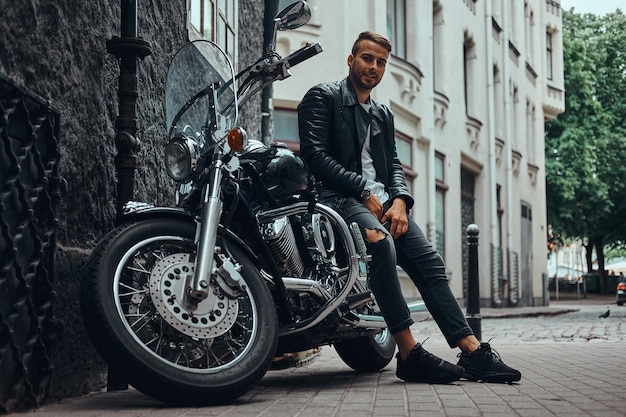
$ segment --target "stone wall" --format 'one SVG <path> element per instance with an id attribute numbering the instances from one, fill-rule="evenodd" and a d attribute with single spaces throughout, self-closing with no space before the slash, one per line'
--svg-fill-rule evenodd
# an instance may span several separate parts
<path id="1" fill-rule="evenodd" d="M 0 71 L 12 80 L 49 100 L 61 116 L 61 148 L 60 173 L 68 182 L 69 192 L 62 200 L 57 213 L 58 217 L 55 288 L 55 316 L 65 324 L 54 350 L 53 363 L 56 369 L 49 400 L 79 395 L 103 388 L 106 383 L 106 367 L 93 348 L 84 331 L 79 305 L 79 284 L 85 261 L 96 241 L 112 228 L 115 215 L 116 174 L 114 160 L 116 154 L 114 122 L 118 112 L 117 88 L 119 69 L 117 59 L 106 51 L 106 41 L 120 34 L 120 2 L 111 0 L 88 2 L 73 0 L 32 0 L 24 3 L 0 0 Z M 169 179 L 162 168 L 162 147 L 166 140 L 163 100 L 165 76 L 168 64 L 176 50 L 187 41 L 186 12 L 185 2 L 160 0 L 148 1 L 138 0 L 138 36 L 151 43 L 152 54 L 139 62 L 137 114 L 139 122 L 138 138 L 141 142 L 135 187 L 137 200 L 159 205 L 172 205 L 172 189 Z M 263 3 L 250 0 L 240 0 L 240 69 L 258 56 L 262 49 L 262 29 Z M 240 119 L 252 137 L 260 137 L 260 103 L 258 99 L 247 104 Z"/>

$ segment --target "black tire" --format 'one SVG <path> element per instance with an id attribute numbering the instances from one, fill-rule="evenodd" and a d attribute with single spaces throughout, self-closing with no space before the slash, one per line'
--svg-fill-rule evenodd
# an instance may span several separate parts
<path id="1" fill-rule="evenodd" d="M 388 330 L 384 329 L 382 332 L 374 336 L 364 336 L 352 339 L 341 341 L 334 344 L 335 349 L 342 360 L 351 368 L 358 372 L 376 372 L 382 369 L 389 364 L 392 359 L 395 352 L 396 345 L 395 341 Z"/>
<path id="2" fill-rule="evenodd" d="M 228 403 L 242 395 L 266 373 L 275 354 L 278 337 L 278 327 L 276 310 L 270 293 L 254 264 L 234 245 L 228 245 L 228 250 L 242 267 L 240 273 L 245 283 L 244 290 L 235 298 L 227 298 L 217 285 L 210 284 L 215 293 L 200 304 L 193 315 L 185 314 L 175 297 L 167 299 L 169 286 L 176 295 L 182 281 L 175 278 L 180 270 L 189 271 L 195 251 L 194 239 L 195 225 L 190 221 L 167 219 L 149 219 L 120 226 L 108 234 L 96 247 L 88 262 L 81 288 L 81 305 L 87 331 L 100 355 L 118 369 L 124 369 L 128 383 L 151 397 L 173 404 L 198 406 Z"/>
<path id="3" fill-rule="evenodd" d="M 624 301 L 617 301 L 617 305 L 619 306 L 623 306 L 624 305 Z"/>

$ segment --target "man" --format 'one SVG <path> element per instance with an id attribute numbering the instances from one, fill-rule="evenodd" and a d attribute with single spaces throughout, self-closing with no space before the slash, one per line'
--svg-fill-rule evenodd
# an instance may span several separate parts
<path id="1" fill-rule="evenodd" d="M 350 75 L 341 81 L 319 84 L 308 91 L 298 107 L 299 131 L 302 155 L 316 179 L 322 182 L 320 200 L 337 210 L 348 223 L 355 222 L 360 226 L 372 257 L 370 264 L 370 285 L 390 331 L 393 335 L 398 347 L 396 376 L 406 381 L 430 383 L 450 383 L 462 378 L 492 382 L 514 382 L 520 380 L 522 374 L 504 364 L 488 343 L 480 343 L 474 335 L 449 287 L 443 261 L 408 213 L 414 202 L 407 187 L 402 167 L 396 155 L 393 115 L 387 107 L 372 100 L 369 93 L 382 79 L 391 49 L 391 43 L 383 36 L 370 32 L 363 32 L 358 37 L 347 60 Z M 419 290 L 428 309 L 450 345 L 461 349 L 457 366 L 426 351 L 412 336 L 410 327 L 413 323 L 399 285 L 396 264 L 402 266 Z"/>

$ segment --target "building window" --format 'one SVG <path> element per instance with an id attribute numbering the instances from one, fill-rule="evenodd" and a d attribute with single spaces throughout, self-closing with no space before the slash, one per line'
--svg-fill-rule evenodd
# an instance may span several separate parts
<path id="1" fill-rule="evenodd" d="M 493 0 L 492 3 L 493 16 L 501 28 L 503 20 L 502 11 L 502 0 Z"/>
<path id="2" fill-rule="evenodd" d="M 237 30 L 236 26 L 237 20 L 238 0 L 190 0 L 190 6 L 189 17 L 191 25 L 202 38 L 213 41 L 223 49 L 228 55 L 232 62 L 236 62 L 236 36 Z"/>
<path id="3" fill-rule="evenodd" d="M 286 7 L 296 2 L 296 0 L 279 0 L 278 9 L 278 11 L 280 11 L 284 9 Z"/>
<path id="4" fill-rule="evenodd" d="M 518 86 L 514 84 L 511 91 L 511 98 L 512 106 L 510 106 L 511 114 L 510 120 L 511 130 L 512 137 L 510 139 L 512 144 L 519 149 L 520 135 L 519 129 L 523 126 L 520 119 L 520 110 L 519 95 Z"/>
<path id="5" fill-rule="evenodd" d="M 547 75 L 547 80 L 553 80 L 553 52 L 552 33 L 546 31 L 546 61 L 547 69 L 546 67 Z"/>
<path id="6" fill-rule="evenodd" d="M 502 83 L 500 70 L 498 66 L 494 64 L 493 69 L 494 87 L 493 94 L 494 92 L 495 114 L 495 136 L 500 139 L 504 138 L 504 121 L 503 112 L 504 108 L 503 89 L 504 88 Z"/>
<path id="7" fill-rule="evenodd" d="M 464 94 L 466 109 L 466 116 L 478 119 L 477 108 L 475 102 L 477 99 L 477 58 L 476 45 L 472 36 L 466 33 L 463 48 L 464 66 L 463 70 L 464 84 Z"/>
<path id="8" fill-rule="evenodd" d="M 396 144 L 398 157 L 403 166 L 410 169 L 412 166 L 412 160 L 411 143 L 411 139 L 401 134 L 396 137 Z"/>
<path id="9" fill-rule="evenodd" d="M 443 5 L 439 2 L 434 9 L 433 14 L 433 58 L 434 68 L 433 75 L 435 87 L 435 92 L 444 93 L 444 89 L 445 81 L 443 77 L 445 66 L 445 55 L 443 52 L 445 29 L 443 15 Z"/>
<path id="10" fill-rule="evenodd" d="M 299 142 L 298 127 L 298 116 L 296 110 L 286 109 L 277 109 L 279 108 L 273 110 L 274 134 L 274 140 L 285 142 Z"/>
<path id="11" fill-rule="evenodd" d="M 445 159 L 443 155 L 436 153 L 435 158 L 435 179 L 436 183 L 435 220 L 435 229 L 436 243 L 435 248 L 441 256 L 445 259 L 445 195 L 448 189 L 448 187 L 445 182 L 445 168 L 444 170 Z"/>
<path id="12" fill-rule="evenodd" d="M 435 157 L 435 178 L 438 184 L 441 183 L 441 184 L 445 184 L 444 160 L 444 156 L 440 154 L 436 154 Z"/>
<path id="13" fill-rule="evenodd" d="M 400 132 L 396 132 L 395 138 L 396 144 L 396 150 L 397 156 L 403 167 L 403 169 L 409 190 L 413 192 L 413 184 L 418 174 L 413 169 L 413 162 L 412 153 L 413 142 L 412 138 Z"/>
<path id="14" fill-rule="evenodd" d="M 514 44 L 518 44 L 518 26 L 517 17 L 519 13 L 516 6 L 519 2 L 519 0 L 510 0 L 509 11 L 509 15 L 510 35 L 511 37 L 510 41 Z"/>
<path id="15" fill-rule="evenodd" d="M 387 0 L 387 23 L 388 37 L 392 44 L 392 51 L 394 55 L 402 59 L 406 59 L 406 4 L 405 0 Z"/>
<path id="16" fill-rule="evenodd" d="M 531 164 L 535 159 L 535 137 L 536 115 L 536 107 L 529 97 L 526 104 L 526 133 L 527 149 L 528 160 Z"/>

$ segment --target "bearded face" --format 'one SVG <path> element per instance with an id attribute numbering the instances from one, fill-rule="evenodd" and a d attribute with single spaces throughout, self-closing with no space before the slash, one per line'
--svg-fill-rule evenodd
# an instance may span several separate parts
<path id="1" fill-rule="evenodd" d="M 349 76 L 355 88 L 363 92 L 368 92 L 374 88 L 382 79 L 385 69 L 389 53 L 383 46 L 368 40 L 364 40 L 359 46 L 357 53 L 348 57 L 349 72 Z"/>

